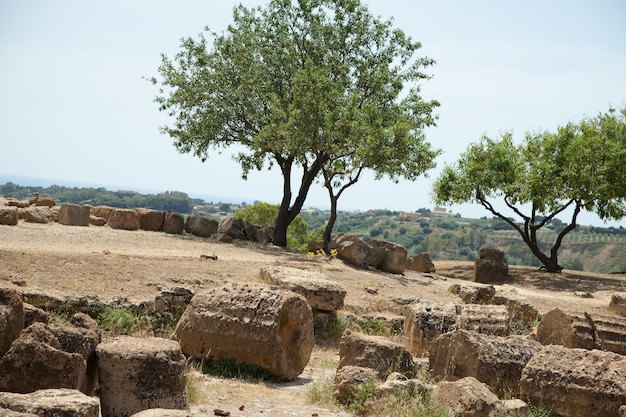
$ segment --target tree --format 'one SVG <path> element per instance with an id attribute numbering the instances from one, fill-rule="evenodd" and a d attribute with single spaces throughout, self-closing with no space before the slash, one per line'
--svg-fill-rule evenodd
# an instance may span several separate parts
<path id="1" fill-rule="evenodd" d="M 434 185 L 433 196 L 437 204 L 476 202 L 517 231 L 525 243 L 548 272 L 559 272 L 563 269 L 558 262 L 558 251 L 565 235 L 576 228 L 577 217 L 582 210 L 594 212 L 602 219 L 619 219 L 626 215 L 626 107 L 619 114 L 612 108 L 606 113 L 558 128 L 556 132 L 527 133 L 522 144 L 514 145 L 511 133 L 505 133 L 495 140 L 484 136 L 478 143 L 472 144 L 454 165 L 445 167 Z M 555 219 L 557 215 L 566 214 L 567 209 L 572 213 L 568 223 L 563 222 L 548 254 L 544 253 L 537 236 L 537 231 Z M 496 199 L 501 199 L 506 207 L 522 220 L 518 223 L 493 205 Z"/>
<path id="2" fill-rule="evenodd" d="M 398 166 L 403 160 L 392 154 L 395 138 L 400 137 L 409 145 L 396 151 L 420 151 L 424 146 L 421 136 L 421 127 L 432 124 L 431 110 L 438 103 L 422 101 L 415 86 L 398 105 L 395 100 L 405 83 L 425 78 L 419 68 L 433 64 L 432 60 L 424 58 L 414 60 L 413 55 L 420 45 L 374 16 L 357 0 L 272 0 L 265 6 L 249 9 L 240 5 L 233 9 L 233 20 L 224 34 L 210 33 L 213 42 L 210 50 L 205 36 L 183 39 L 180 52 L 171 60 L 163 54 L 159 70 L 161 79 L 151 78 L 154 84 L 161 83 L 156 101 L 175 121 L 172 126 L 163 127 L 162 131 L 174 139 L 174 144 L 180 153 L 191 153 L 205 161 L 213 150 L 219 151 L 234 146 L 239 150 L 235 158 L 241 165 L 244 180 L 252 170 L 278 165 L 283 178 L 282 195 L 274 233 L 274 245 L 287 245 L 287 228 L 300 212 L 310 188 L 325 167 L 329 176 L 341 168 L 354 172 L 362 166 L 373 169 L 384 168 L 384 173 L 413 175 L 417 168 Z M 297 168 L 301 172 L 297 194 L 292 201 L 292 181 L 298 181 Z M 393 166 L 386 166 L 385 157 L 395 156 Z M 366 150 L 375 155 L 364 155 Z"/>

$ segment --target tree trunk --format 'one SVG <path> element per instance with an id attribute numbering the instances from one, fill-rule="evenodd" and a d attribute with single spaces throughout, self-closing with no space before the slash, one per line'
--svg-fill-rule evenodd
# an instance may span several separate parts
<path id="1" fill-rule="evenodd" d="M 328 247 L 330 242 L 333 228 L 337 218 L 337 202 L 338 198 L 332 195 L 332 192 L 329 192 L 331 196 L 330 195 L 331 207 L 330 216 L 326 225 L 323 235 L 323 249 L 328 255 L 330 252 Z"/>

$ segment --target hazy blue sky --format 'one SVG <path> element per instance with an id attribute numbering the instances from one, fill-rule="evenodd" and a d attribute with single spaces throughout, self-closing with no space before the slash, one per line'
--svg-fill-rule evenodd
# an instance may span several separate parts
<path id="1" fill-rule="evenodd" d="M 199 34 L 206 25 L 220 33 L 230 21 L 234 1 L 169 0 L 114 0 L 100 1 L 68 0 L 0 0 L 0 176 L 7 178 L 32 177 L 49 179 L 59 184 L 76 183 L 153 192 L 172 190 L 183 191 L 192 196 L 218 196 L 239 202 L 244 199 L 278 202 L 281 196 L 281 178 L 279 172 L 252 173 L 247 182 L 240 179 L 240 167 L 226 154 L 211 156 L 205 164 L 193 156 L 177 154 L 170 138 L 159 133 L 158 127 L 169 122 L 152 101 L 158 89 L 141 78 L 156 75 L 161 53 L 172 56 L 178 51 L 180 38 Z M 505 130 L 513 130 L 520 141 L 525 131 L 549 129 L 606 111 L 609 107 L 626 105 L 626 2 L 619 0 L 587 0 L 473 1 L 365 0 L 375 14 L 394 19 L 395 24 L 424 45 L 420 53 L 438 61 L 431 69 L 434 78 L 423 85 L 424 98 L 440 100 L 438 127 L 427 130 L 427 139 L 445 152 L 438 160 L 439 167 L 456 160 L 459 154 L 484 133 L 494 136 Z M 370 175 L 348 190 L 340 199 L 340 210 L 380 208 L 411 211 L 433 205 L 428 195 L 440 168 L 430 172 L 430 177 L 411 183 L 374 182 Z M 314 186 L 305 206 L 328 207 L 327 194 L 320 184 Z M 451 208 L 470 218 L 489 214 L 480 207 L 466 205 Z M 582 216 L 581 224 L 598 223 L 592 216 Z M 260 5 L 264 1 L 242 1 L 245 6 Z"/>

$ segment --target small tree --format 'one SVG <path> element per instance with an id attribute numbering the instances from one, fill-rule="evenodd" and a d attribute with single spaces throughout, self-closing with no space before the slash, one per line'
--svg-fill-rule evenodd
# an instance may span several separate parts
<path id="1" fill-rule="evenodd" d="M 401 106 L 392 102 L 405 83 L 423 78 L 419 68 L 432 64 L 432 60 L 412 58 L 419 45 L 386 22 L 374 17 L 359 0 L 273 0 L 260 8 L 235 7 L 232 22 L 224 34 L 210 33 L 214 43 L 210 49 L 204 36 L 185 39 L 173 61 L 164 55 L 159 70 L 161 79 L 152 78 L 151 82 L 162 84 L 155 102 L 176 121 L 161 130 L 171 136 L 179 152 L 192 153 L 205 162 L 211 151 L 237 146 L 240 151 L 235 158 L 241 165 L 244 180 L 252 170 L 278 165 L 283 177 L 282 196 L 274 234 L 274 245 L 287 245 L 287 227 L 299 214 L 311 186 L 328 162 L 340 160 L 358 139 L 364 143 L 357 149 L 385 144 L 385 152 L 392 152 L 394 136 L 403 129 L 418 138 L 419 122 L 430 121 L 430 111 L 437 102 L 425 103 L 419 97 L 417 87 L 409 91 Z M 301 172 L 297 194 L 293 200 L 292 180 L 297 181 L 297 168 Z M 378 161 L 384 161 L 386 154 L 378 153 Z M 390 118 L 389 122 L 381 123 L 380 117 Z M 377 162 L 368 161 L 369 168 Z"/>
<path id="2" fill-rule="evenodd" d="M 472 144 L 453 166 L 446 166 L 434 184 L 433 197 L 437 204 L 477 202 L 518 232 L 527 246 L 548 272 L 560 272 L 562 268 L 558 262 L 558 251 L 565 235 L 576 228 L 578 215 L 583 210 L 594 212 L 602 219 L 621 219 L 626 213 L 626 107 L 618 114 L 612 108 L 606 113 L 561 127 L 554 133 L 527 133 L 522 145 L 514 145 L 511 133 L 504 133 L 497 141 L 484 136 L 478 143 Z M 568 223 L 563 222 L 562 227 L 547 254 L 542 251 L 536 232 L 568 209 L 573 213 Z M 507 208 L 520 218 L 520 223 L 509 217 L 493 205 L 496 199 L 501 199 Z"/>

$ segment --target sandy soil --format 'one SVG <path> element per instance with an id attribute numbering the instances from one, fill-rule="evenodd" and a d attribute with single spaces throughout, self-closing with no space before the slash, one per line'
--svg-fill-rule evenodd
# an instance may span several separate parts
<path id="1" fill-rule="evenodd" d="M 435 262 L 437 274 L 424 274 L 408 271 L 403 276 L 355 268 L 335 259 L 310 259 L 303 253 L 249 243 L 224 244 L 188 235 L 170 235 L 154 232 L 113 230 L 107 227 L 72 227 L 53 224 L 42 225 L 20 221 L 17 226 L 0 226 L 0 285 L 18 288 L 33 288 L 56 294 L 83 293 L 95 295 L 106 302 L 119 295 L 135 302 L 152 299 L 162 287 L 185 286 L 197 292 L 229 281 L 260 282 L 259 271 L 262 266 L 285 265 L 323 272 L 347 288 L 346 312 L 361 314 L 398 315 L 403 311 L 397 300 L 417 297 L 437 301 L 460 302 L 448 289 L 452 284 L 470 280 L 473 273 L 473 262 Z M 323 409 L 309 403 L 307 393 L 312 384 L 319 384 L 332 377 L 338 359 L 336 349 L 316 347 L 309 365 L 299 379 L 287 384 L 259 384 L 215 378 L 197 374 L 200 402 L 192 408 L 196 415 L 213 415 L 214 408 L 230 411 L 232 416 L 346 416 L 351 414 L 335 409 Z M 622 275 L 608 275 L 566 271 L 557 275 L 544 273 L 533 268 L 511 266 L 509 285 L 514 286 L 543 313 L 555 307 L 606 314 L 611 294 L 626 289 L 626 278 Z M 589 293 L 592 298 L 583 298 L 575 292 Z"/>

